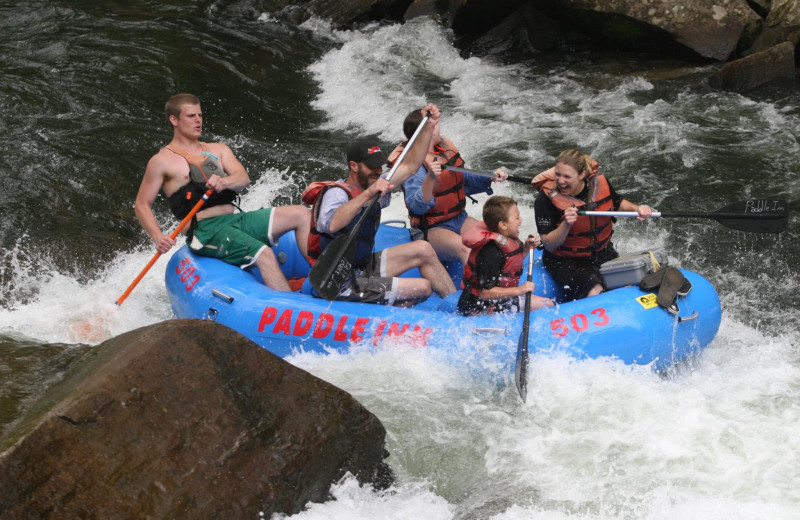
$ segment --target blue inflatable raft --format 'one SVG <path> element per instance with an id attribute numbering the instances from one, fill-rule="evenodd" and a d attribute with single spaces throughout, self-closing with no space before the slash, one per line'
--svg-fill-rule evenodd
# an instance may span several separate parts
<path id="1" fill-rule="evenodd" d="M 280 357 L 299 351 L 325 352 L 349 349 L 354 343 L 379 346 L 402 344 L 461 352 L 480 345 L 500 362 L 513 363 L 522 327 L 522 313 L 508 313 L 466 318 L 455 313 L 458 292 L 443 300 L 435 295 L 411 309 L 349 302 L 331 302 L 298 292 L 288 293 L 273 291 L 262 284 L 257 270 L 244 270 L 215 259 L 196 256 L 184 245 L 170 259 L 166 273 L 166 287 L 176 317 L 214 320 L 239 332 Z M 658 306 L 653 293 L 645 293 L 635 286 L 621 287 L 596 296 L 536 311 L 531 314 L 529 351 L 534 355 L 538 352 L 566 352 L 577 358 L 613 357 L 630 364 L 651 364 L 659 370 L 694 355 L 711 342 L 717 332 L 721 317 L 720 302 L 715 289 L 705 278 L 691 271 L 681 270 L 694 287 L 687 296 L 679 298 L 680 313 L 675 315 Z M 305 277 L 310 267 L 297 249 L 294 234 L 285 234 L 275 249 L 287 277 Z M 558 289 L 541 265 L 540 254 L 537 250 L 533 272 L 536 294 L 558 298 Z M 411 240 L 407 228 L 382 224 L 375 241 L 378 249 Z M 457 287 L 461 273 L 451 270 Z"/>

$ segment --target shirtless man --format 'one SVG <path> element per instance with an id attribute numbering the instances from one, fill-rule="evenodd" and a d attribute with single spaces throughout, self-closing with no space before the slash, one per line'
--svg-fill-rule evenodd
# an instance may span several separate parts
<path id="1" fill-rule="evenodd" d="M 199 99 L 192 94 L 176 94 L 167 101 L 165 107 L 166 118 L 173 130 L 173 139 L 149 160 L 136 200 L 135 208 L 136 216 L 161 253 L 167 253 L 176 242 L 162 232 L 151 209 L 159 191 L 163 191 L 175 216 L 182 220 L 210 188 L 214 192 L 194 218 L 188 232 L 189 247 L 198 255 L 215 257 L 244 269 L 254 265 L 258 268 L 264 283 L 272 289 L 283 291 L 291 290 L 271 248 L 284 233 L 294 229 L 299 250 L 305 257 L 310 218 L 308 208 L 298 205 L 236 213 L 234 204 L 239 192 L 250 184 L 250 179 L 244 167 L 228 146 L 222 143 L 207 143 L 199 141 L 202 132 L 203 116 Z"/>

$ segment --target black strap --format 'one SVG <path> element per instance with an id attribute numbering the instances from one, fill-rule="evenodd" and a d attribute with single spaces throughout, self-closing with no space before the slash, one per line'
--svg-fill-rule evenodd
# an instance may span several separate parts
<path id="1" fill-rule="evenodd" d="M 595 209 L 601 205 L 611 200 L 612 200 L 610 195 L 608 196 L 603 198 L 596 201 L 590 202 L 585 203 L 585 205 L 583 209 L 587 211 L 590 211 Z"/>

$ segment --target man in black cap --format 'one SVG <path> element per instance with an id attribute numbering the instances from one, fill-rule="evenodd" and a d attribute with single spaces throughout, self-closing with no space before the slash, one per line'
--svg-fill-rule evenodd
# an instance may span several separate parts
<path id="1" fill-rule="evenodd" d="M 434 250 L 427 241 L 416 241 L 391 247 L 379 252 L 373 252 L 375 237 L 380 221 L 382 208 L 389 205 L 393 189 L 419 170 L 426 157 L 434 126 L 440 115 L 437 105 L 428 104 L 421 112 L 430 114 L 429 120 L 389 181 L 383 175 L 383 166 L 386 162 L 386 158 L 378 143 L 366 140 L 357 141 L 350 146 L 347 153 L 348 175 L 346 179 L 335 182 L 313 182 L 303 193 L 303 202 L 312 205 L 311 227 L 308 244 L 309 261 L 314 264 L 323 250 L 337 237 L 350 232 L 374 196 L 380 194 L 379 204 L 375 205 L 358 232 L 351 283 L 344 285 L 336 299 L 394 305 L 411 304 L 425 299 L 434 291 L 443 298 L 456 290 L 451 278 L 438 259 Z M 415 267 L 419 268 L 422 278 L 397 278 L 400 274 Z M 429 168 L 429 188 L 434 187 L 441 169 Z"/>

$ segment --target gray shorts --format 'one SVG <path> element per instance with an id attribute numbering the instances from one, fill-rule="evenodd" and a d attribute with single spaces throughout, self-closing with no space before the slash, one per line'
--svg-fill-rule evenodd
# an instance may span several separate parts
<path id="1" fill-rule="evenodd" d="M 397 297 L 398 291 L 398 282 L 397 278 L 386 276 L 385 256 L 380 251 L 373 254 L 371 259 L 365 269 L 356 269 L 354 284 L 341 292 L 336 299 L 348 301 L 389 305 L 393 305 Z"/>

